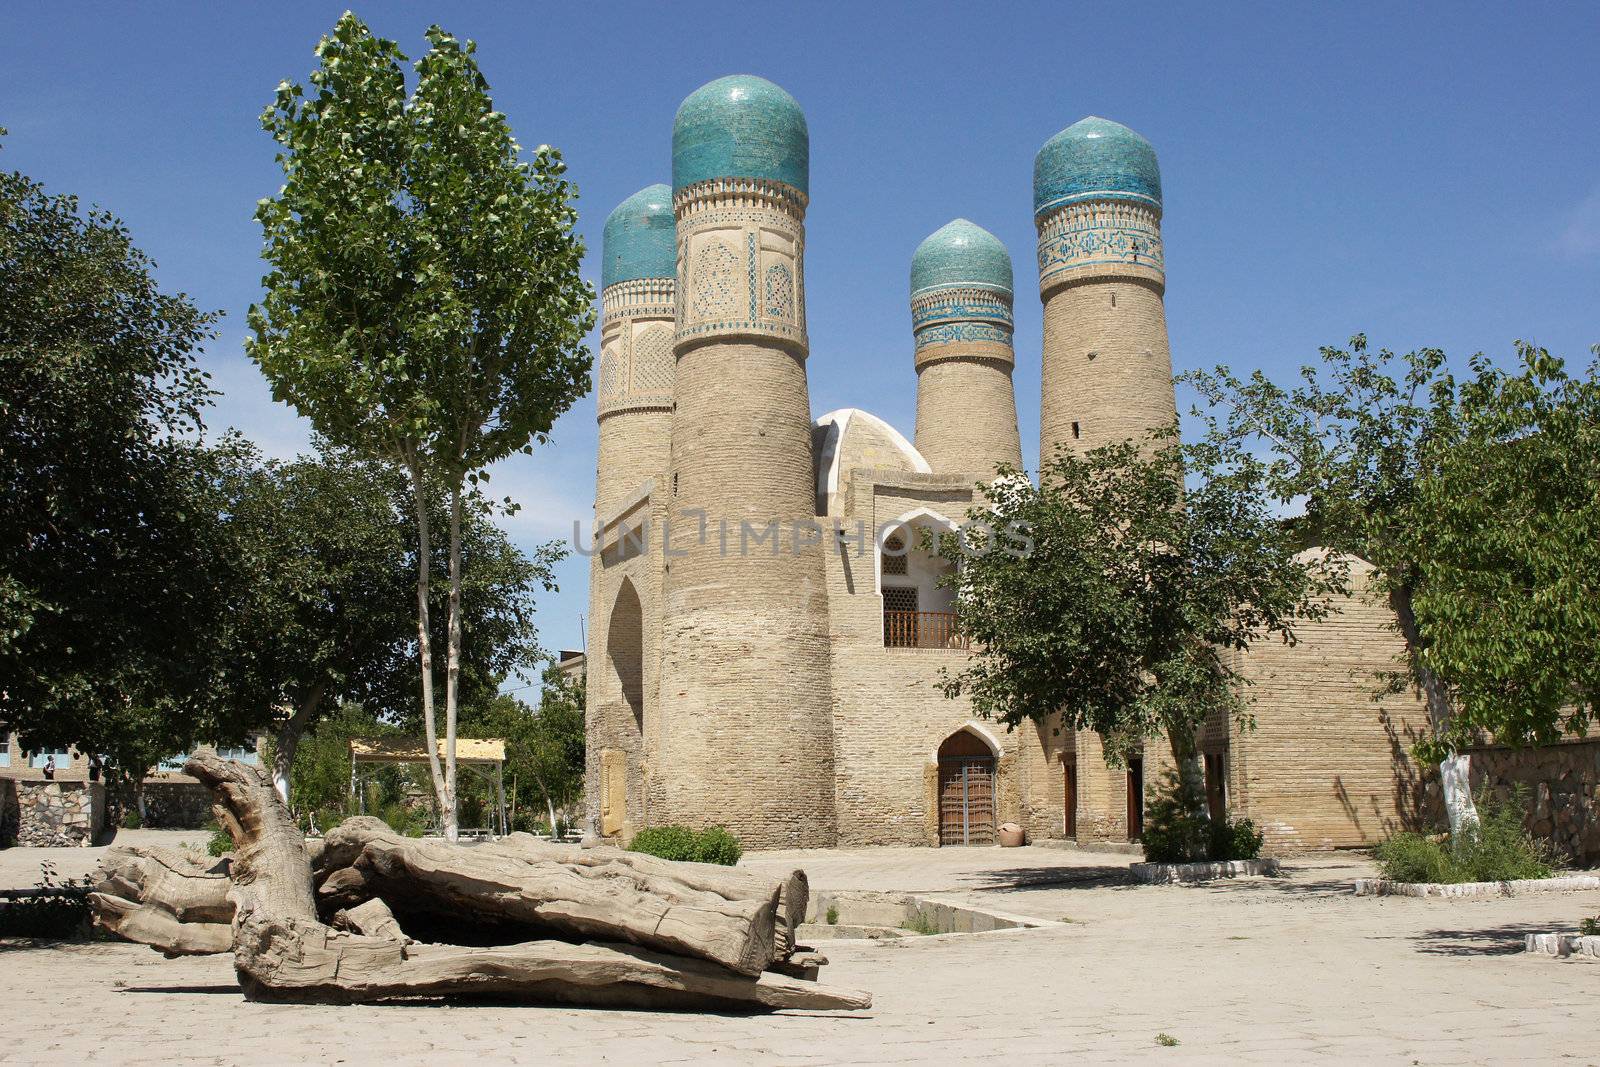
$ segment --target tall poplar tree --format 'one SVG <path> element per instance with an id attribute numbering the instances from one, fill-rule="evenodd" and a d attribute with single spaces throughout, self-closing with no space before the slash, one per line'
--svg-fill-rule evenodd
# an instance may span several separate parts
<path id="1" fill-rule="evenodd" d="M 427 31 L 428 52 L 414 64 L 416 83 L 408 95 L 404 56 L 395 42 L 375 37 L 358 17 L 347 12 L 315 50 L 320 63 L 305 86 L 284 81 L 261 121 L 279 145 L 285 185 L 255 213 L 265 233 L 265 297 L 249 312 L 254 338 L 246 344 L 279 398 L 291 404 L 333 443 L 398 464 L 410 481 L 421 550 L 417 589 L 421 700 L 431 771 L 448 838 L 456 837 L 455 746 L 460 666 L 461 525 L 469 487 L 487 478 L 486 467 L 547 439 L 551 426 L 586 390 L 591 356 L 581 340 L 594 323 L 592 288 L 578 276 L 584 246 L 574 233 L 576 193 L 558 151 L 542 144 L 525 161 L 504 115 L 495 110 L 470 42 L 461 42 L 435 25 Z M 439 759 L 429 615 L 431 528 L 426 500 L 434 487 L 447 498 L 449 581 L 443 767 Z"/>

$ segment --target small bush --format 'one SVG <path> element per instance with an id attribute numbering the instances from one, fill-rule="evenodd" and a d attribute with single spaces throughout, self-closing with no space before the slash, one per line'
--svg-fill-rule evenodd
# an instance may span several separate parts
<path id="1" fill-rule="evenodd" d="M 1585 918 L 1580 923 L 1580 936 L 1600 936 L 1600 914 L 1592 918 Z"/>
<path id="2" fill-rule="evenodd" d="M 927 915 L 920 911 L 912 911 L 901 924 L 901 928 L 920 935 L 933 935 L 941 932 L 933 921 Z"/>
<path id="3" fill-rule="evenodd" d="M 234 843 L 230 833 L 213 821 L 207 824 L 204 828 L 210 831 L 210 837 L 207 844 L 207 851 L 210 856 L 219 857 L 234 851 Z"/>
<path id="4" fill-rule="evenodd" d="M 1209 859 L 1219 861 L 1246 860 L 1259 858 L 1264 836 L 1250 819 L 1228 820 L 1213 822 L 1211 828 Z"/>
<path id="5" fill-rule="evenodd" d="M 91 912 L 88 896 L 94 881 L 88 877 L 77 879 L 58 879 L 53 864 L 47 861 L 41 864 L 41 880 L 34 886 L 35 894 L 12 899 L 0 906 L 0 937 L 29 938 L 60 940 L 85 936 L 91 928 Z"/>
<path id="6" fill-rule="evenodd" d="M 143 821 L 137 807 L 130 807 L 122 813 L 119 823 L 120 827 L 124 829 L 136 830 L 142 828 Z"/>
<path id="7" fill-rule="evenodd" d="M 736 865 L 742 855 L 742 846 L 736 837 L 724 828 L 716 825 L 701 832 L 697 844 L 697 860 L 701 862 L 732 866 Z"/>
<path id="8" fill-rule="evenodd" d="M 736 837 L 722 827 L 712 827 L 699 832 L 677 824 L 643 829 L 633 839 L 629 846 L 630 850 L 677 861 L 713 863 L 728 866 L 735 865 L 742 854 L 742 847 Z"/>
<path id="9" fill-rule="evenodd" d="M 828 925 L 837 925 L 839 917 L 838 907 L 830 905 L 827 910 L 825 918 Z"/>
<path id="10" fill-rule="evenodd" d="M 1263 836 L 1249 819 L 1213 821 L 1207 814 L 1203 798 L 1195 788 L 1187 794 L 1175 771 L 1168 770 L 1163 775 L 1148 806 L 1141 840 L 1146 861 L 1158 863 L 1180 863 L 1253 859 L 1259 857 Z"/>
<path id="11" fill-rule="evenodd" d="M 1505 800 L 1485 791 L 1476 800 L 1480 822 L 1459 834 L 1425 835 L 1412 832 L 1398 832 L 1376 848 L 1375 853 L 1383 877 L 1398 882 L 1420 882 L 1449 884 L 1546 878 L 1553 874 L 1550 849 L 1524 829 L 1525 790 L 1518 788 Z"/>

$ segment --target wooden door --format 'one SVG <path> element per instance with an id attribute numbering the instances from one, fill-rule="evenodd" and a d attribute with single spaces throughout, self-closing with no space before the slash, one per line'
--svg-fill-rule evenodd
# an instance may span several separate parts
<path id="1" fill-rule="evenodd" d="M 995 808 L 995 762 L 991 756 L 978 757 L 946 757 L 939 760 L 939 789 L 940 845 L 964 845 L 993 844 L 996 839 Z"/>
<path id="2" fill-rule="evenodd" d="M 1064 837 L 1075 840 L 1077 836 L 1077 823 L 1076 819 L 1077 799 L 1076 758 L 1069 758 L 1063 761 L 1064 773 Z"/>
<path id="3" fill-rule="evenodd" d="M 1143 795 L 1143 774 L 1142 759 L 1136 758 L 1129 760 L 1127 776 L 1127 815 L 1128 841 L 1135 841 L 1142 837 L 1144 800 Z"/>

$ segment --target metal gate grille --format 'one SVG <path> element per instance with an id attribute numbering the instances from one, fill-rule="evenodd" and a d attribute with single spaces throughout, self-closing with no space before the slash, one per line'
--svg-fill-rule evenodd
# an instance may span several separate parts
<path id="1" fill-rule="evenodd" d="M 990 757 L 942 757 L 939 763 L 940 845 L 965 845 L 992 844 L 996 841 L 994 760 Z"/>

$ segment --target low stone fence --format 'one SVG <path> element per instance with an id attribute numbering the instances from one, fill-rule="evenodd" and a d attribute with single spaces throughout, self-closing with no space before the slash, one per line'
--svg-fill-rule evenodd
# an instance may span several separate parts
<path id="1" fill-rule="evenodd" d="M 1491 746 L 1470 749 L 1471 784 L 1475 793 L 1486 788 L 1503 797 L 1519 786 L 1526 791 L 1529 808 L 1524 825 L 1533 836 L 1547 840 L 1579 866 L 1600 864 L 1600 737 L 1537 748 L 1516 749 Z M 1427 783 L 1424 808 L 1435 825 L 1443 825 L 1443 806 L 1436 777 Z"/>
<path id="2" fill-rule="evenodd" d="M 208 788 L 182 774 L 158 778 L 152 775 L 143 782 L 144 806 L 142 823 L 146 828 L 161 829 L 201 829 L 212 819 L 211 810 L 213 799 Z M 123 800 L 124 806 L 131 806 L 133 801 L 130 795 Z"/>
<path id="3" fill-rule="evenodd" d="M 1559 958 L 1572 957 L 1600 960 L 1600 936 L 1585 936 L 1555 933 L 1526 934 L 1525 951 Z"/>
<path id="4" fill-rule="evenodd" d="M 101 782 L 16 780 L 12 783 L 18 808 L 17 845 L 37 847 L 89 847 L 106 827 L 106 792 Z"/>
<path id="5" fill-rule="evenodd" d="M 1136 863 L 1129 866 L 1129 874 L 1133 881 L 1146 884 L 1161 884 L 1195 882 L 1217 879 L 1258 876 L 1277 877 L 1281 872 L 1280 861 L 1270 858 L 1248 860 L 1184 863 Z"/>
<path id="6" fill-rule="evenodd" d="M 1600 876 L 1572 875 L 1538 879 L 1448 884 L 1395 882 L 1380 878 L 1357 879 L 1355 883 L 1355 896 L 1375 896 L 1390 895 L 1416 897 L 1471 898 L 1503 897 L 1546 892 L 1567 892 L 1600 889 Z"/>

